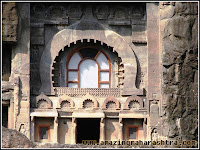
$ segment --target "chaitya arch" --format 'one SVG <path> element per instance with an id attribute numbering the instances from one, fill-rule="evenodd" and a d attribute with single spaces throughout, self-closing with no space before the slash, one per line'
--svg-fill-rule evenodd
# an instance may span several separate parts
<path id="1" fill-rule="evenodd" d="M 137 63 L 134 52 L 132 48 L 121 36 L 116 33 L 112 31 L 107 29 L 102 30 L 80 30 L 76 29 L 76 25 L 77 24 L 73 25 L 68 29 L 64 29 L 57 33 L 47 44 L 41 57 L 40 66 L 40 70 L 41 84 L 40 92 L 44 92 L 44 93 L 49 95 L 53 95 L 55 94 L 53 85 L 52 76 L 53 64 L 56 57 L 57 56 L 58 56 L 60 51 L 64 51 L 64 47 L 66 46 L 70 47 L 71 42 L 72 43 L 76 44 L 76 41 L 81 41 L 86 40 L 89 42 L 90 40 L 94 40 L 94 42 L 100 41 L 102 44 L 104 43 L 111 47 L 113 47 L 113 50 L 117 52 L 119 57 L 122 59 L 122 63 L 124 64 L 124 71 L 126 72 L 124 80 L 124 84 L 123 91 L 127 94 L 133 94 L 133 91 L 140 91 L 140 90 L 136 88 L 135 84 L 137 71 Z"/>

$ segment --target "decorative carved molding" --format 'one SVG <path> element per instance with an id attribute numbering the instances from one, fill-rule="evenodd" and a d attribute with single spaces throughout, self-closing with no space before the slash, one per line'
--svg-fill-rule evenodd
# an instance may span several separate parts
<path id="1" fill-rule="evenodd" d="M 52 102 L 43 92 L 38 96 L 36 98 L 36 107 L 39 108 L 52 108 L 53 106 L 52 107 Z"/>
<path id="2" fill-rule="evenodd" d="M 109 109 L 121 110 L 120 109 L 120 103 L 115 97 L 111 96 L 110 96 L 107 98 L 106 99 L 103 104 L 103 108 L 104 110 Z"/>
<path id="3" fill-rule="evenodd" d="M 102 5 L 104 4 L 97 6 L 95 12 L 95 16 L 96 14 L 97 19 L 102 20 L 106 20 L 108 18 L 109 14 L 109 9 L 108 5 Z"/>
<path id="4" fill-rule="evenodd" d="M 71 109 L 75 108 L 75 105 L 72 99 L 70 99 L 72 98 L 66 95 L 64 95 L 60 97 L 58 103 L 57 108 L 62 108 Z"/>
<path id="5" fill-rule="evenodd" d="M 94 97 L 88 93 L 82 98 L 82 99 L 81 103 L 79 104 L 81 104 L 80 107 L 80 108 L 84 108 L 85 106 L 83 105 L 87 103 L 85 102 L 89 102 L 92 101 L 93 103 L 93 109 L 96 108 L 98 108 L 98 101 L 94 98 L 96 97 Z"/>
<path id="6" fill-rule="evenodd" d="M 61 87 L 54 87 L 55 91 L 57 91 L 57 94 L 58 96 L 65 95 L 73 97 L 79 96 L 83 96 L 87 94 L 88 93 L 93 96 L 102 97 L 107 97 L 111 95 L 115 97 L 120 97 L 121 93 L 121 89 L 119 88 L 77 88 Z"/>
<path id="7" fill-rule="evenodd" d="M 129 99 L 128 97 L 124 105 L 124 110 L 130 110 L 131 108 L 135 108 L 140 109 L 138 108 L 143 108 L 143 102 L 141 98 L 137 96 L 133 95 L 134 96 L 130 96 Z"/>

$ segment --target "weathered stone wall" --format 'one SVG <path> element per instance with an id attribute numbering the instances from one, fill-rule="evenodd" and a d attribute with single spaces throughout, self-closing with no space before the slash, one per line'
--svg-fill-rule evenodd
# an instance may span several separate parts
<path id="1" fill-rule="evenodd" d="M 29 138 L 30 136 L 30 123 L 29 125 L 30 119 L 30 105 L 29 107 L 30 101 L 30 70 L 30 12 L 30 4 L 28 3 L 16 3 L 17 10 L 17 14 L 19 19 L 17 31 L 17 36 L 19 37 L 16 43 L 12 47 L 12 54 L 11 59 L 12 57 L 11 68 L 11 74 L 9 82 L 10 81 L 13 85 L 14 83 L 14 90 L 13 94 L 14 108 L 13 112 L 14 114 L 14 128 L 19 131 L 23 133 Z"/>
<path id="2" fill-rule="evenodd" d="M 17 12 L 16 3 L 12 2 L 6 2 L 2 3 L 2 10 L 3 8 L 2 13 L 2 40 L 5 42 L 16 42 L 17 40 L 17 33 L 18 17 Z"/>
<path id="3" fill-rule="evenodd" d="M 198 140 L 198 74 L 198 3 L 192 2 L 175 2 L 165 2 L 160 4 L 160 16 L 161 38 L 161 47 L 163 54 L 162 58 L 163 64 L 163 118 L 163 136 L 166 136 L 170 138 L 177 138 L 189 140 Z"/>

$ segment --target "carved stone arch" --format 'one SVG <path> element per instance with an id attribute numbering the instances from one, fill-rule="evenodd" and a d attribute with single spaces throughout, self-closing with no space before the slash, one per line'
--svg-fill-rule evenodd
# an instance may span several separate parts
<path id="1" fill-rule="evenodd" d="M 46 96 L 43 92 L 38 96 L 36 98 L 36 108 L 39 108 L 40 104 L 43 103 L 47 103 L 46 107 L 44 108 L 52 108 L 53 106 L 52 101 L 48 98 L 50 97 Z"/>
<path id="2" fill-rule="evenodd" d="M 118 101 L 115 97 L 111 96 L 107 98 L 106 98 L 103 104 L 103 109 L 106 110 L 109 103 L 111 104 L 112 102 L 114 104 L 115 102 L 116 107 L 115 108 L 116 110 L 120 110 L 120 106 L 121 108 L 119 100 Z"/>
<path id="3" fill-rule="evenodd" d="M 82 99 L 80 103 L 79 109 L 80 108 L 84 108 L 84 105 L 86 101 L 90 102 L 90 100 L 93 104 L 93 109 L 99 108 L 98 107 L 98 102 L 95 97 L 91 95 L 88 93 L 82 98 Z"/>
<path id="4" fill-rule="evenodd" d="M 95 14 L 97 18 L 97 19 L 102 20 L 104 20 L 108 18 L 109 14 L 109 9 L 108 5 L 102 4 L 96 6 Z"/>
<path id="5" fill-rule="evenodd" d="M 134 102 L 139 104 L 139 108 L 142 108 L 143 106 L 143 102 L 141 98 L 137 96 L 133 95 L 133 96 L 128 97 L 124 105 L 124 110 L 130 110 L 131 109 L 130 106 L 131 103 Z"/>
<path id="6" fill-rule="evenodd" d="M 64 29 L 59 32 L 50 40 L 49 41 L 46 46 L 41 57 L 40 66 L 40 71 L 41 83 L 42 85 L 40 89 L 40 92 L 44 92 L 49 95 L 53 95 L 55 94 L 52 82 L 52 69 L 55 58 L 58 56 L 60 51 L 64 51 L 64 47 L 68 46 L 69 48 L 71 43 L 75 43 L 76 41 L 80 41 L 94 39 L 94 42 L 99 41 L 106 44 L 111 47 L 113 47 L 113 50 L 117 52 L 119 57 L 122 59 L 122 64 L 124 64 L 124 72 L 126 72 L 124 79 L 123 95 L 131 95 L 134 93 L 141 92 L 141 90 L 136 88 L 135 81 L 136 81 L 137 67 L 137 63 L 136 59 L 135 54 L 132 47 L 135 47 L 132 45 L 130 46 L 128 42 L 127 42 L 118 34 L 104 27 L 100 24 L 96 22 L 94 23 L 97 28 L 96 30 L 83 29 L 86 25 L 85 26 L 81 24 L 81 21 L 80 23 L 76 23 L 71 26 L 67 29 Z M 90 28 L 89 24 L 87 27 Z"/>
<path id="7" fill-rule="evenodd" d="M 111 8 L 109 19 L 117 19 L 124 20 L 129 19 L 129 12 L 128 14 L 129 10 L 128 11 L 127 7 L 121 6 L 117 6 L 119 7 Z M 123 14 L 120 14 L 121 13 Z"/>
<path id="8" fill-rule="evenodd" d="M 70 106 L 69 107 L 70 109 L 74 109 L 75 108 L 75 104 L 73 100 L 71 99 L 72 98 L 66 95 L 62 95 L 59 99 L 58 101 L 57 108 L 62 108 L 62 104 L 65 103 L 69 102 Z"/>
<path id="9" fill-rule="evenodd" d="M 59 15 L 57 17 L 67 17 L 65 16 L 66 14 L 66 9 L 62 6 L 58 4 L 53 4 L 55 5 L 50 6 L 47 10 L 45 14 L 45 17 L 48 18 L 56 19 L 56 17 L 55 15 Z M 61 11 L 59 12 L 53 12 L 57 10 L 57 11 Z"/>

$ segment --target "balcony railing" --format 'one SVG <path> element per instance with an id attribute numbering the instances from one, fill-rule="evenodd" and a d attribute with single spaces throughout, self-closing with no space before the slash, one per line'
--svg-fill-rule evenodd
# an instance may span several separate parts
<path id="1" fill-rule="evenodd" d="M 121 89 L 119 88 L 77 88 L 61 87 L 55 87 L 55 93 L 59 96 L 63 95 L 67 95 L 72 97 L 79 96 L 83 96 L 87 94 L 88 92 L 91 95 L 99 97 L 110 97 L 108 96 L 120 97 L 121 95 Z"/>

